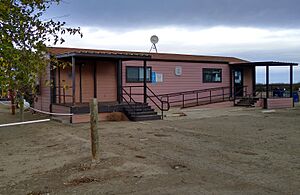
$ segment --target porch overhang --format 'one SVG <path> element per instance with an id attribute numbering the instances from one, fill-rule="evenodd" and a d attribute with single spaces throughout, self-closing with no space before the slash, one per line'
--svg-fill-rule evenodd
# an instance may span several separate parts
<path id="1" fill-rule="evenodd" d="M 237 63 L 230 63 L 229 65 L 233 67 L 242 66 L 298 66 L 298 64 L 297 63 L 283 62 L 267 61 L 264 61 L 260 62 L 253 62 Z"/>
<path id="2" fill-rule="evenodd" d="M 74 57 L 85 58 L 102 58 L 120 60 L 147 60 L 151 58 L 151 56 L 150 55 L 138 54 L 132 54 L 114 53 L 100 53 L 82 52 L 72 52 L 70 53 L 58 54 L 54 56 L 58 59 L 70 58 Z"/>

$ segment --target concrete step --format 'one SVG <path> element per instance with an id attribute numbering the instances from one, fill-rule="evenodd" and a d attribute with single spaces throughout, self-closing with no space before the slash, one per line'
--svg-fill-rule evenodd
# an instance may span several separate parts
<path id="1" fill-rule="evenodd" d="M 157 120 L 161 120 L 161 116 L 157 115 L 140 115 L 142 116 L 138 116 L 132 117 L 133 122 L 134 121 L 142 121 Z"/>
<path id="2" fill-rule="evenodd" d="M 130 103 L 130 105 L 126 104 L 123 104 L 123 108 L 125 113 L 130 120 L 135 121 L 154 120 L 160 120 L 161 118 L 161 116 L 157 115 L 157 111 L 156 113 L 147 103 L 139 103 L 133 104 L 135 103 Z"/>
<path id="3" fill-rule="evenodd" d="M 252 99 L 246 98 L 242 98 L 234 105 L 238 106 L 251 107 L 253 107 L 255 103 L 260 99 L 256 98 L 250 98 Z"/>
<path id="4" fill-rule="evenodd" d="M 128 106 L 130 105 L 127 105 L 123 106 L 123 108 L 128 109 L 143 109 L 141 108 L 145 109 L 150 108 L 151 110 L 151 107 L 147 105 L 134 105 Z"/>
<path id="5" fill-rule="evenodd" d="M 133 113 L 132 111 L 131 115 L 132 117 L 144 115 L 157 115 L 157 112 L 155 112 L 152 110 L 150 111 L 144 111 Z"/>
<path id="6" fill-rule="evenodd" d="M 139 108 L 133 109 L 129 108 L 125 108 L 126 111 L 130 113 L 135 111 L 136 112 L 144 112 L 153 111 L 155 110 L 150 107 L 145 107 L 147 108 Z"/>

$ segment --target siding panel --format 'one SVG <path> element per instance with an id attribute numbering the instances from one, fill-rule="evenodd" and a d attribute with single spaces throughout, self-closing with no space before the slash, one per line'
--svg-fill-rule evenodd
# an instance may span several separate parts
<path id="1" fill-rule="evenodd" d="M 159 83 L 148 83 L 147 86 L 151 88 L 157 95 L 170 93 L 187 91 L 192 90 L 199 90 L 208 88 L 225 87 L 229 87 L 229 66 L 226 64 L 218 64 L 196 63 L 169 62 L 154 62 L 150 61 L 147 65 L 152 67 L 152 71 L 163 75 L 163 82 Z M 222 69 L 222 83 L 203 83 L 202 78 L 202 68 L 217 68 Z M 133 86 L 138 85 L 142 86 L 144 83 L 126 83 L 126 66 L 143 66 L 143 62 L 135 61 L 128 61 L 123 63 L 123 86 Z M 182 66 L 182 76 L 176 76 L 175 74 L 175 66 Z M 132 92 L 139 93 L 143 93 L 143 87 L 135 90 Z M 203 94 L 201 95 L 205 96 L 208 94 Z M 141 101 L 141 96 L 138 100 Z"/>

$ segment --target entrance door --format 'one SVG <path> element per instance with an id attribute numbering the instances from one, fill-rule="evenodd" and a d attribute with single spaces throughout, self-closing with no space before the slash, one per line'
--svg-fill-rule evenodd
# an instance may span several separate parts
<path id="1" fill-rule="evenodd" d="M 237 69 L 235 70 L 234 71 L 234 92 L 235 96 L 241 97 L 245 94 L 242 93 L 244 93 L 243 86 L 244 85 L 243 82 L 243 70 L 241 69 Z"/>

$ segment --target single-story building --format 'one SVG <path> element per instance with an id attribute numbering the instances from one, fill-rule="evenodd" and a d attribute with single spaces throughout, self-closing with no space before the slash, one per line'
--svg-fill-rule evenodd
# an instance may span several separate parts
<path id="1" fill-rule="evenodd" d="M 190 55 L 157 53 L 151 53 L 120 51 L 50 47 L 49 51 L 51 55 L 62 61 L 68 62 L 72 65 L 64 68 L 55 68 L 50 64 L 45 75 L 39 81 L 39 92 L 34 103 L 34 107 L 41 110 L 58 113 L 70 113 L 74 115 L 67 118 L 72 123 L 84 122 L 89 120 L 89 103 L 92 98 L 98 98 L 100 119 L 105 120 L 114 112 L 122 113 L 131 120 L 144 120 L 159 119 L 163 117 L 163 112 L 174 106 L 188 107 L 221 102 L 230 102 L 234 105 L 259 106 L 270 108 L 293 107 L 292 91 L 286 96 L 280 98 L 272 96 L 269 85 L 269 66 L 290 66 L 290 89 L 293 85 L 293 66 L 299 65 L 294 63 L 272 62 L 252 62 L 232 57 Z M 257 91 L 256 86 L 256 66 L 266 66 L 266 87 Z M 47 85 L 45 81 L 50 81 L 51 85 Z"/>

